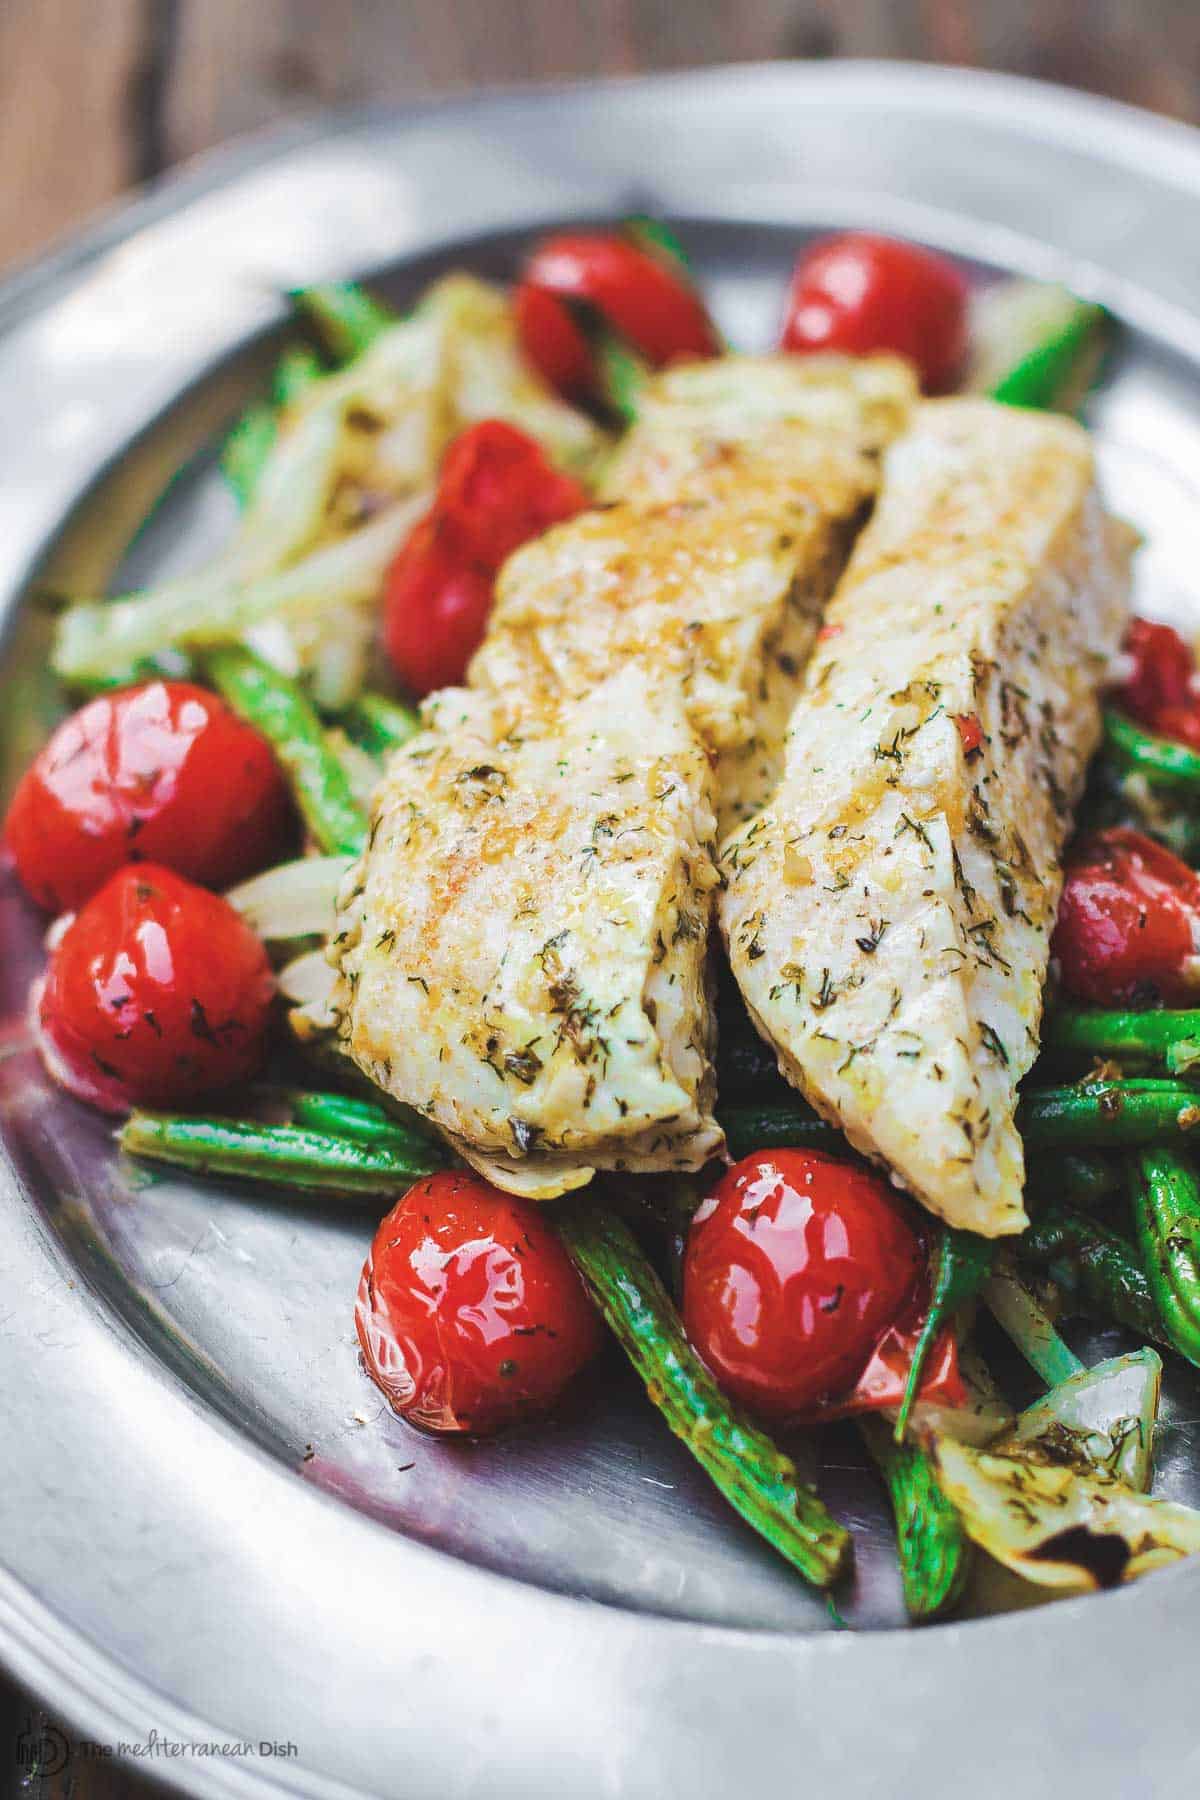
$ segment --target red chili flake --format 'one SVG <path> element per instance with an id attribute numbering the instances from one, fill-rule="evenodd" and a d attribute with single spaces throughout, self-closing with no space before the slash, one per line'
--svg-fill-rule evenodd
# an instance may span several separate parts
<path id="1" fill-rule="evenodd" d="M 823 625 L 819 630 L 817 636 L 817 642 L 824 642 L 841 634 L 845 627 L 840 623 L 834 622 Z"/>
<path id="2" fill-rule="evenodd" d="M 965 757 L 970 757 L 982 748 L 984 736 L 982 725 L 978 717 L 972 713 L 965 715 L 955 715 L 954 721 L 959 733 Z"/>

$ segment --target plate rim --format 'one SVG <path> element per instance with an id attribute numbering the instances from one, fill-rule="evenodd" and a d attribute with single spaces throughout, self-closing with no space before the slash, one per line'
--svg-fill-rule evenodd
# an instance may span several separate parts
<path id="1" fill-rule="evenodd" d="M 64 281 L 70 284 L 96 260 L 160 219 L 185 210 L 203 195 L 227 188 L 300 147 L 371 129 L 375 123 L 451 118 L 486 108 L 556 105 L 579 95 L 751 82 L 784 83 L 843 80 L 853 85 L 923 86 L 951 109 L 962 107 L 964 86 L 1025 104 L 1044 122 L 1052 115 L 1064 138 L 1099 122 L 1157 148 L 1175 180 L 1200 190 L 1200 132 L 1114 102 L 1025 78 L 927 64 L 836 60 L 821 63 L 745 64 L 589 81 L 528 85 L 404 105 L 355 108 L 265 131 L 190 161 L 142 193 L 109 209 L 93 223 L 0 282 L 0 334 L 36 313 Z M 166 1720 L 182 1735 L 219 1735 L 221 1728 L 178 1705 L 56 1614 L 5 1568 L 0 1566 L 0 1662 L 91 1736 Z M 301 1792 L 340 1797 L 374 1791 L 292 1766 L 269 1771 L 219 1763 L 212 1766 L 154 1767 L 155 1778 L 193 1793 Z M 631 1615 L 637 1626 L 717 1642 L 754 1644 L 761 1633 Z M 938 1636 L 946 1641 L 984 1626 L 992 1633 L 1021 1631 L 1024 1615 L 939 1628 Z M 838 1641 L 779 1634 L 779 1645 L 827 1656 L 838 1655 Z M 871 1634 L 871 1642 L 921 1643 L 921 1638 L 901 1630 Z M 3 1187 L 19 1193 L 22 1184 L 4 1149 Z M 1157 1591 L 1163 1579 L 1194 1587 L 1188 1576 L 1151 1577 L 1140 1592 Z M 1059 1619 L 1089 1604 L 1084 1600 L 1055 1607 Z M 59 1245 L 44 1243 L 41 1251 L 66 1267 Z M 1110 1610 L 1134 1601 L 1133 1592 L 1108 1598 Z M 557 1603 L 586 1608 L 585 1601 L 540 1595 Z M 472 1569 L 471 1579 L 510 1581 Z"/>

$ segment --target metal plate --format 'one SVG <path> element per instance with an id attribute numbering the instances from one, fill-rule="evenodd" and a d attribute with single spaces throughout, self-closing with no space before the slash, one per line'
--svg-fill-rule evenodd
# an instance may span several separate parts
<path id="1" fill-rule="evenodd" d="M 92 1738 L 292 1741 L 298 1755 L 155 1760 L 153 1773 L 196 1792 L 496 1796 L 720 1796 L 789 1773 L 816 1793 L 957 1795 L 1180 1794 L 1200 1772 L 1191 1687 L 1200 1634 L 1200 1568 L 1186 1566 L 1113 1596 L 933 1629 L 830 1632 L 827 1611 L 728 1514 L 612 1361 L 599 1370 L 571 1417 L 541 1434 L 472 1450 L 420 1440 L 387 1414 L 356 1366 L 349 1308 L 371 1219 L 135 1175 L 115 1163 L 105 1122 L 47 1090 L 20 1021 L 41 925 L 10 886 L 0 892 L 0 1105 L 12 1172 L 0 1178 L 0 1417 L 8 1453 L 0 1486 L 0 1657 Z M 9 780 L 43 735 L 53 704 L 46 617 L 17 603 L 33 584 L 93 587 L 107 579 L 148 504 L 248 395 L 274 346 L 282 290 L 323 275 L 385 270 L 397 299 L 454 262 L 508 274 L 523 235 L 550 222 L 651 206 L 678 220 L 734 340 L 767 343 L 797 239 L 812 228 L 860 222 L 925 237 L 991 268 L 1054 275 L 1107 301 L 1133 329 L 1095 418 L 1115 499 L 1152 531 L 1142 603 L 1197 621 L 1193 495 L 1180 473 L 1200 465 L 1200 350 L 1187 225 L 1200 195 L 1200 139 L 1118 108 L 1009 80 L 892 66 L 831 64 L 724 72 L 356 118 L 199 168 L 0 294 L 0 598 L 12 619 L 3 671 L 4 764 Z M 822 1489 L 859 1531 L 859 1575 L 841 1610 L 855 1627 L 897 1626 L 901 1615 L 886 1516 L 847 1435 L 820 1446 Z M 227 500 L 200 455 L 135 542 L 122 574 L 139 579 L 192 558 L 224 528 Z M 1169 1397 L 1162 1490 L 1198 1501 L 1196 1386 L 1184 1375 Z"/>

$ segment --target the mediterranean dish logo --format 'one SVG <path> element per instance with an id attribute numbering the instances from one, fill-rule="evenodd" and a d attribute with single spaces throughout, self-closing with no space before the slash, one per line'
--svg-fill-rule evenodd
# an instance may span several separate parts
<path id="1" fill-rule="evenodd" d="M 27 1778 L 58 1776 L 73 1760 L 112 1760 L 163 1761 L 228 1757 L 233 1758 L 290 1759 L 298 1756 L 298 1746 L 290 1740 L 260 1739 L 175 1739 L 152 1729 L 145 1738 L 106 1742 L 87 1738 L 72 1738 L 50 1722 L 36 1723 L 30 1718 L 16 1740 L 16 1760 L 19 1773 Z"/>

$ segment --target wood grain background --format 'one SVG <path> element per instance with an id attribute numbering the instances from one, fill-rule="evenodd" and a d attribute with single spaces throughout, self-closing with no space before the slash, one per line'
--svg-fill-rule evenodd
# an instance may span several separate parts
<path id="1" fill-rule="evenodd" d="M 1200 123 L 1200 0 L 0 0 L 0 269 L 35 254 L 124 191 L 231 137 L 332 106 L 392 100 L 536 79 L 628 73 L 739 60 L 847 56 L 917 59 L 989 68 L 1055 80 Z M 60 1774 L 27 1777 L 15 1765 L 18 1732 L 44 1726 L 45 1714 L 0 1682 L 0 1800 L 115 1800 L 152 1791 L 114 1765 L 71 1760 Z"/>
<path id="2" fill-rule="evenodd" d="M 234 135 L 333 105 L 395 99 L 532 79 L 628 72 L 758 58 L 851 56 L 900 57 L 981 66 L 1061 81 L 1200 122 L 1200 4 L 1195 0 L 0 0 L 0 267 L 31 255 L 129 187 Z"/>

